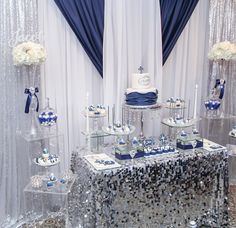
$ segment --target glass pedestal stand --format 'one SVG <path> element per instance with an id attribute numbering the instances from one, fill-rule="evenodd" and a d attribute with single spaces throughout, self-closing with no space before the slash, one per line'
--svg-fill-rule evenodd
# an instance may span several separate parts
<path id="1" fill-rule="evenodd" d="M 224 118 L 225 115 L 224 114 L 221 110 L 221 108 L 215 110 L 213 109 L 214 110 L 207 109 L 205 113 L 206 118 L 216 119 L 217 118 Z"/>
<path id="2" fill-rule="evenodd" d="M 82 133 L 86 138 L 87 149 L 92 152 L 97 153 L 103 152 L 102 151 L 103 146 L 104 148 L 104 138 L 107 136 L 109 136 L 109 134 L 105 133 L 104 132 L 101 128 L 101 122 L 103 117 L 106 117 L 103 115 L 101 116 L 99 115 L 95 116 L 89 116 L 89 120 L 92 120 L 92 129 L 89 129 L 89 132 L 85 131 L 82 132 Z M 86 115 L 85 116 L 86 118 Z"/>
<path id="3" fill-rule="evenodd" d="M 184 101 L 178 105 L 174 102 L 175 103 L 165 103 L 164 106 L 168 111 L 169 113 L 168 118 L 164 118 L 162 121 L 162 124 L 166 126 L 168 126 L 168 133 L 170 140 L 175 142 L 177 134 L 178 134 L 178 129 L 181 131 L 185 128 L 193 126 L 195 123 L 193 120 L 189 119 L 189 112 L 186 116 L 186 111 L 187 107 Z"/>
<path id="4" fill-rule="evenodd" d="M 64 152 L 64 136 L 60 133 L 58 133 L 54 131 L 52 133 L 50 130 L 50 133 L 46 133 L 33 138 L 25 137 L 27 136 L 23 133 L 19 132 L 18 135 L 17 139 L 19 142 L 19 151 L 23 151 L 25 153 L 19 153 L 18 161 L 18 165 L 19 167 L 23 167 L 28 166 L 28 172 L 26 172 L 30 175 L 26 178 L 28 178 L 33 175 L 40 173 L 46 173 L 46 172 L 45 168 L 38 165 L 33 164 L 33 160 L 36 158 L 41 157 L 44 149 L 47 149 L 49 152 L 49 154 L 57 155 L 61 158 Z M 61 171 L 65 166 L 64 161 L 60 166 L 53 168 L 52 166 L 53 172 L 61 172 Z"/>
<path id="5" fill-rule="evenodd" d="M 50 171 L 52 167 L 57 165 L 61 162 L 60 161 L 59 159 L 57 163 L 56 161 L 56 163 L 45 166 L 46 165 L 41 165 L 35 161 L 37 160 L 35 159 L 33 160 L 36 165 L 40 167 L 44 168 L 44 170 L 41 174 L 43 178 L 44 181 L 46 182 L 50 180 L 49 177 L 50 179 L 50 173 L 54 173 L 51 171 Z"/>
<path id="6" fill-rule="evenodd" d="M 105 146 L 104 142 L 104 138 L 110 135 L 101 131 L 97 131 L 97 132 L 88 133 L 84 132 L 81 133 L 86 137 L 86 144 L 87 150 L 92 151 L 90 152 L 98 153 L 102 152 L 103 147 Z"/>
<path id="7" fill-rule="evenodd" d="M 131 156 L 132 160 L 135 156 L 135 154 L 130 150 L 130 146 L 129 135 L 130 135 L 135 131 L 135 127 L 130 125 L 127 125 L 127 127 L 125 131 L 125 126 L 120 127 L 119 131 L 115 129 L 112 127 L 104 127 L 102 128 L 105 133 L 116 137 L 114 147 L 115 153 L 115 157 L 120 160 L 125 160 L 130 158 Z M 126 137 L 126 139 L 123 138 Z M 127 129 L 128 127 L 128 131 Z"/>
<path id="8" fill-rule="evenodd" d="M 18 153 L 19 155 L 17 160 L 18 172 L 25 172 L 25 168 L 27 168 L 27 173 L 26 178 L 20 180 L 26 185 L 26 186 L 23 192 L 23 187 L 19 197 L 25 197 L 25 203 L 24 207 L 25 211 L 25 215 L 22 220 L 28 225 L 33 223 L 39 220 L 46 218 L 47 212 L 49 207 L 51 208 L 51 212 L 57 212 L 57 221 L 58 223 L 62 215 L 64 223 L 65 221 L 64 216 L 64 209 L 62 208 L 67 208 L 67 206 L 62 206 L 66 204 L 67 200 L 59 195 L 55 196 L 50 196 L 49 192 L 57 192 L 54 195 L 62 193 L 66 191 L 68 183 L 64 184 L 58 181 L 61 180 L 58 178 L 65 169 L 65 162 L 62 160 L 54 160 L 55 163 L 47 164 L 47 166 L 42 165 L 41 160 L 38 159 L 43 157 L 43 153 L 46 148 L 49 153 L 48 159 L 52 159 L 52 155 L 56 155 L 60 158 L 63 158 L 64 148 L 64 136 L 57 132 L 53 132 L 46 129 L 45 134 L 38 135 L 32 138 L 28 137 L 23 133 L 18 132 L 20 137 L 16 139 L 21 141 L 24 140 L 24 143 L 19 143 L 20 146 L 19 151 L 23 151 L 23 153 Z M 54 173 L 57 180 L 57 183 L 53 181 L 53 186 L 47 188 L 47 181 L 49 181 L 49 172 Z M 27 227 L 39 227 L 34 224 L 34 226 L 24 226 Z M 46 227 L 47 223 L 49 219 L 42 227 Z M 36 181 L 35 176 L 39 179 Z M 24 166 L 24 170 L 20 168 Z M 28 182 L 30 178 L 32 180 Z M 60 214 L 62 210 L 63 213 Z M 37 160 L 34 158 L 38 158 Z"/>
<path id="9" fill-rule="evenodd" d="M 132 120 L 136 120 L 140 121 L 140 133 L 139 135 L 140 139 L 145 139 L 144 128 L 144 114 L 147 112 L 155 112 L 160 110 L 162 106 L 159 104 L 152 105 L 146 106 L 135 106 L 124 104 L 124 108 L 126 112 L 127 110 L 127 116 L 126 118 L 128 123 L 132 122 Z"/>
<path id="10" fill-rule="evenodd" d="M 203 139 L 199 134 L 187 133 L 185 132 L 183 133 L 187 135 L 181 136 L 181 132 L 188 128 L 192 128 L 192 131 L 194 131 L 197 121 L 199 121 L 199 119 L 192 119 L 188 120 L 188 122 L 180 124 L 175 124 L 171 122 L 169 122 L 169 118 L 166 118 L 162 120 L 162 123 L 163 125 L 168 127 L 170 139 L 172 143 L 176 145 L 176 146 L 179 151 L 179 155 L 182 156 L 184 155 L 184 151 L 187 150 L 192 149 L 194 153 L 195 152 L 195 148 L 203 147 Z"/>
<path id="11" fill-rule="evenodd" d="M 192 119 L 187 122 L 188 123 L 182 124 L 175 124 L 170 122 L 169 119 L 170 118 L 164 118 L 162 121 L 162 123 L 163 125 L 168 127 L 169 134 L 171 141 L 176 141 L 176 137 L 180 131 L 181 132 L 184 129 L 191 127 L 192 127 L 196 124 L 198 120 L 196 120 Z"/>

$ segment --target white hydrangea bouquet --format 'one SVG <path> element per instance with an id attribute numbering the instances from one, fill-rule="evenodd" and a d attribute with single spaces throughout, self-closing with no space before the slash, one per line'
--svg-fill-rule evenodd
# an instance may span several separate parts
<path id="1" fill-rule="evenodd" d="M 209 50 L 208 57 L 209 59 L 215 61 L 224 60 L 228 61 L 231 60 L 235 60 L 236 58 L 236 45 L 228 41 L 224 41 L 222 42 L 221 42 L 214 44 L 210 51 Z"/>
<path id="2" fill-rule="evenodd" d="M 12 52 L 14 65 L 18 66 L 25 65 L 29 66 L 32 65 L 38 65 L 42 63 L 46 60 L 46 52 L 45 48 L 40 44 L 29 41 L 27 42 L 21 43 L 14 47 Z"/>

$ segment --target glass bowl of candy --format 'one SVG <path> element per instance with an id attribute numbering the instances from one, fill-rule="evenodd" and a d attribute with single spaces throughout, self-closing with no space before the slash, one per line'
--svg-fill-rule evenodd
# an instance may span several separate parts
<path id="1" fill-rule="evenodd" d="M 212 99 L 208 99 L 210 100 L 205 101 L 205 106 L 207 110 L 218 110 L 221 104 L 222 103 L 218 100 Z"/>
<path id="2" fill-rule="evenodd" d="M 49 98 L 47 98 L 45 110 L 44 108 L 40 113 L 38 117 L 39 123 L 40 121 L 41 126 L 48 127 L 50 127 L 56 124 L 58 116 L 57 115 L 54 109 L 51 108 L 49 104 Z"/>

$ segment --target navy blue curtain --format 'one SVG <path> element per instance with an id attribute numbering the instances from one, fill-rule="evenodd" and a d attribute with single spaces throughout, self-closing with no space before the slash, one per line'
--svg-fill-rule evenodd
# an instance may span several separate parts
<path id="1" fill-rule="evenodd" d="M 198 2 L 198 0 L 160 0 L 161 15 L 162 31 L 162 37 L 163 59 L 163 66 L 166 61 L 180 35 L 188 21 Z"/>
<path id="2" fill-rule="evenodd" d="M 104 19 L 104 0 L 54 0 L 56 4 L 59 8 L 82 45 L 84 49 L 102 77 L 103 75 L 103 41 Z"/>

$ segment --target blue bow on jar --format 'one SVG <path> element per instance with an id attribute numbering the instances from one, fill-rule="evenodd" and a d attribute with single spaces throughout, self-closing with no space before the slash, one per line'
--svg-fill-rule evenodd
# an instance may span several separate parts
<path id="1" fill-rule="evenodd" d="M 25 109 L 25 113 L 29 113 L 29 108 L 31 104 L 32 98 L 34 95 L 36 98 L 37 105 L 36 109 L 37 113 L 39 109 L 39 102 L 38 98 L 36 94 L 37 92 L 38 94 L 39 90 L 36 86 L 36 88 L 32 87 L 29 88 L 26 88 L 24 93 L 27 94 L 28 94 L 28 96 L 26 102 Z"/>
<path id="2" fill-rule="evenodd" d="M 219 88 L 220 90 L 219 99 L 222 99 L 224 95 L 224 91 L 225 83 L 226 83 L 224 79 L 216 79 L 216 82 L 214 87 L 215 89 Z"/>

